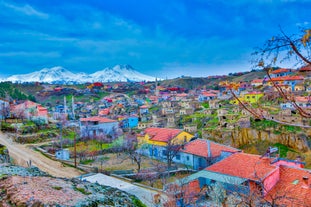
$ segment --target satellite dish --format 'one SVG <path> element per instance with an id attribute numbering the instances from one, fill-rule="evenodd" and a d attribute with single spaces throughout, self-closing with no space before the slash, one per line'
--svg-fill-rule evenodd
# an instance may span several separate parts
<path id="1" fill-rule="evenodd" d="M 264 155 L 263 155 L 259 158 L 266 157 L 270 157 L 271 154 L 277 152 L 278 152 L 278 147 L 273 147 L 269 146 Z"/>

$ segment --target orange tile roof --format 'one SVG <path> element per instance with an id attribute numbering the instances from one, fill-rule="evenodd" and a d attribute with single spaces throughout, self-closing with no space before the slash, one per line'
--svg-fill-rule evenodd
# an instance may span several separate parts
<path id="1" fill-rule="evenodd" d="M 207 96 L 211 96 L 213 97 L 218 96 L 216 94 L 207 92 L 202 92 L 202 95 Z"/>
<path id="2" fill-rule="evenodd" d="M 84 122 L 88 121 L 93 122 L 108 123 L 111 122 L 116 122 L 118 121 L 114 120 L 103 117 L 93 116 L 95 117 L 81 118 L 80 117 L 80 121 Z"/>
<path id="3" fill-rule="evenodd" d="M 259 155 L 255 155 L 243 153 L 236 153 L 221 161 L 213 165 L 206 168 L 205 170 L 216 172 L 228 175 L 235 176 L 252 180 L 256 180 L 263 179 L 269 174 L 277 168 L 278 167 L 270 165 L 270 163 L 271 159 L 266 157 L 260 158 L 260 156 Z"/>
<path id="4" fill-rule="evenodd" d="M 263 92 L 252 91 L 252 92 L 247 93 L 244 95 L 254 95 L 263 94 Z"/>
<path id="5" fill-rule="evenodd" d="M 271 72 L 271 74 L 277 74 L 291 71 L 288 69 L 280 68 L 282 69 L 278 69 Z"/>
<path id="6" fill-rule="evenodd" d="M 272 201 L 273 198 L 279 197 L 279 199 L 276 199 L 276 204 L 288 206 L 311 206 L 311 186 L 310 188 L 311 180 L 311 172 L 307 170 L 299 168 L 295 168 L 284 166 L 280 166 L 280 178 L 278 182 L 268 193 L 265 197 L 266 200 Z M 306 181 L 302 178 L 308 178 L 308 181 Z"/>
<path id="7" fill-rule="evenodd" d="M 255 79 L 250 82 L 254 83 L 262 83 L 263 81 L 263 79 Z"/>
<path id="8" fill-rule="evenodd" d="M 189 95 L 185 93 L 180 93 L 182 94 L 176 94 L 177 97 L 187 97 Z"/>
<path id="9" fill-rule="evenodd" d="M 162 128 L 148 128 L 143 131 L 151 137 L 150 140 L 155 141 L 168 142 L 175 137 L 180 133 L 183 131 L 180 129 Z"/>
<path id="10" fill-rule="evenodd" d="M 287 81 L 298 80 L 302 80 L 305 78 L 302 76 L 282 76 L 284 77 L 279 77 L 271 78 L 271 80 L 269 79 L 268 81 Z"/>
<path id="11" fill-rule="evenodd" d="M 141 107 L 140 105 L 140 109 L 146 109 L 150 108 L 146 105 L 142 105 Z"/>
<path id="12" fill-rule="evenodd" d="M 212 157 L 219 157 L 222 151 L 232 152 L 236 152 L 240 151 L 240 150 L 227 146 L 217 143 L 207 140 L 200 139 L 196 139 L 186 144 L 182 150 L 181 151 L 186 153 L 191 154 L 202 157 L 208 157 L 208 147 L 207 143 L 208 141 L 210 142 L 210 146 L 211 152 Z"/>
<path id="13" fill-rule="evenodd" d="M 308 66 L 305 66 L 299 69 L 300 72 L 307 71 L 311 71 L 311 65 L 306 65 Z"/>
<path id="14" fill-rule="evenodd" d="M 311 102 L 311 97 L 309 97 L 297 96 L 296 98 L 295 96 L 295 101 L 298 102 L 306 103 Z"/>

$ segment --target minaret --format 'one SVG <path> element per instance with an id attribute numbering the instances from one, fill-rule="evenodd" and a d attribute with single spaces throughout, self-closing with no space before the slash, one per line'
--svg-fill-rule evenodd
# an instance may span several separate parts
<path id="1" fill-rule="evenodd" d="M 158 96 L 159 95 L 158 82 L 156 77 L 155 82 L 155 96 Z"/>
<path id="2" fill-rule="evenodd" d="M 64 96 L 64 113 L 67 113 L 67 109 L 66 96 Z"/>
<path id="3" fill-rule="evenodd" d="M 73 119 L 75 119 L 75 111 L 74 100 L 74 96 L 72 96 L 72 111 Z"/>

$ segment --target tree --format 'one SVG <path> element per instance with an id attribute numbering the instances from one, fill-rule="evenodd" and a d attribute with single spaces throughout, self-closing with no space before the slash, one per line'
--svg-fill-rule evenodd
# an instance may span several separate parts
<path id="1" fill-rule="evenodd" d="M 137 166 L 137 173 L 139 173 L 141 169 L 142 155 L 143 157 L 142 153 L 139 153 L 138 144 L 137 138 L 135 133 L 130 133 L 126 134 L 124 139 L 123 142 L 123 150 L 126 155 L 133 161 L 131 162 L 135 162 Z"/>
<path id="2" fill-rule="evenodd" d="M 170 138 L 165 147 L 165 151 L 163 152 L 167 162 L 167 166 L 168 170 L 170 170 L 173 162 L 173 160 L 176 156 L 182 147 L 182 144 L 176 143 L 175 143 L 173 138 Z"/>
<path id="3" fill-rule="evenodd" d="M 310 45 L 311 29 L 307 29 L 303 30 L 298 34 L 288 36 L 280 27 L 280 34 L 277 35 L 266 41 L 262 48 L 257 48 L 257 51 L 253 53 L 255 57 L 253 61 L 256 68 L 262 68 L 266 73 L 266 80 L 269 80 L 277 91 L 280 97 L 284 100 L 290 102 L 297 111 L 300 116 L 304 118 L 311 118 L 311 113 L 308 111 L 302 108 L 296 103 L 295 96 L 291 93 L 286 92 L 272 79 L 270 74 L 273 69 L 277 64 L 294 59 L 295 59 L 296 63 L 295 65 L 311 66 L 311 49 Z M 241 107 L 247 111 L 256 118 L 261 119 L 265 119 L 274 121 L 283 124 L 304 127 L 306 128 L 311 127 L 303 124 L 289 123 L 274 119 L 273 120 L 265 116 L 262 109 L 256 110 L 240 100 L 235 94 L 233 90 L 236 89 L 238 84 L 233 82 L 221 82 L 220 85 L 226 87 L 230 91 L 232 95 L 239 103 Z"/>
<path id="4" fill-rule="evenodd" d="M 266 71 L 268 79 L 272 82 L 273 85 L 284 100 L 291 102 L 294 107 L 302 117 L 307 118 L 311 118 L 311 114 L 305 110 L 300 107 L 296 102 L 294 97 L 290 94 L 285 92 L 271 78 L 270 73 L 277 64 L 292 60 L 294 58 L 296 63 L 295 64 L 296 66 L 300 65 L 305 66 L 311 66 L 311 44 L 310 46 L 311 29 L 301 29 L 300 33 L 295 35 L 287 35 L 280 27 L 280 34 L 273 37 L 269 40 L 267 40 L 263 47 L 258 49 L 254 54 L 257 57 L 253 61 L 257 66 L 262 68 Z"/>
<path id="5" fill-rule="evenodd" d="M 298 34 L 288 35 L 280 28 L 280 33 L 270 39 L 266 41 L 263 47 L 259 48 L 253 53 L 254 57 L 255 57 L 253 61 L 256 67 L 270 68 L 280 63 L 291 60 L 294 58 L 296 63 L 295 65 L 311 65 L 311 49 L 310 45 L 311 29 L 302 29 Z"/>

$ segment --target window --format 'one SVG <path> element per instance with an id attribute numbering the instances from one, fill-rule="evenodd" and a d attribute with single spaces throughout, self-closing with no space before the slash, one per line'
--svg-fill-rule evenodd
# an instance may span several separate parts
<path id="1" fill-rule="evenodd" d="M 187 161 L 189 161 L 189 156 L 186 157 Z"/>
<path id="2" fill-rule="evenodd" d="M 167 154 L 167 150 L 163 150 L 162 153 L 163 156 L 166 156 Z"/>
<path id="3" fill-rule="evenodd" d="M 176 156 L 176 160 L 180 160 L 181 157 L 180 154 L 177 154 Z"/>

